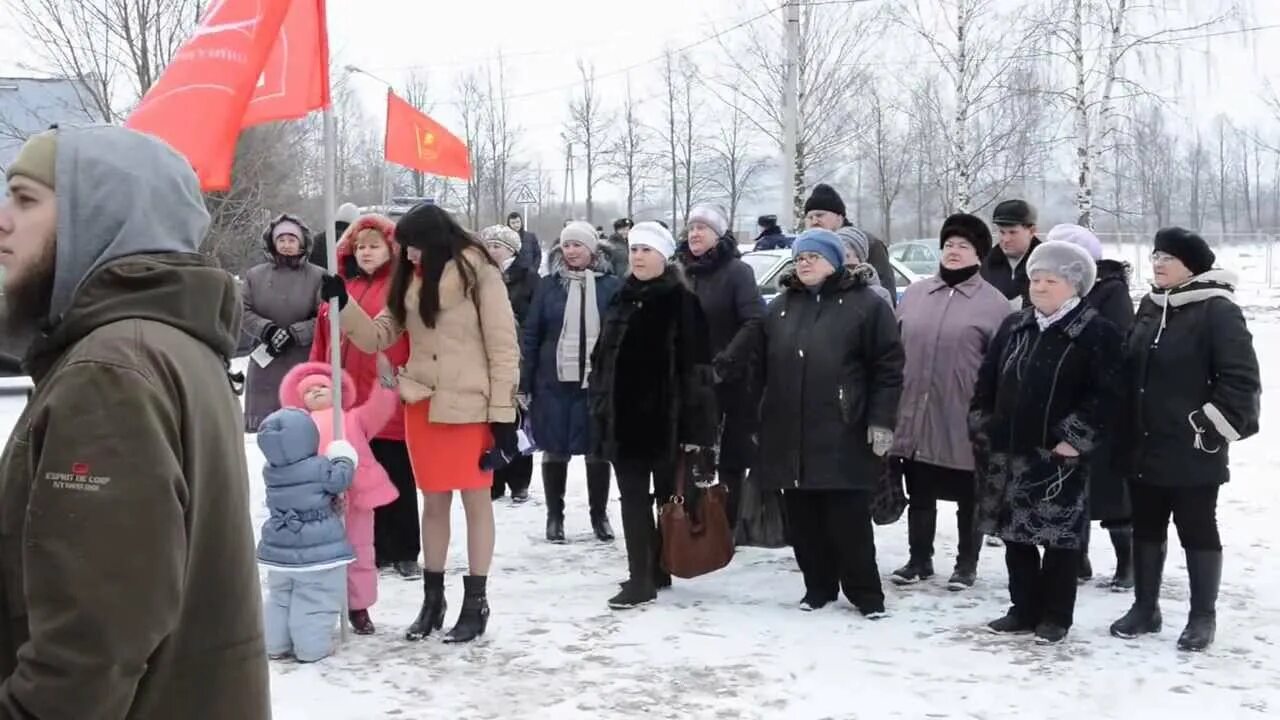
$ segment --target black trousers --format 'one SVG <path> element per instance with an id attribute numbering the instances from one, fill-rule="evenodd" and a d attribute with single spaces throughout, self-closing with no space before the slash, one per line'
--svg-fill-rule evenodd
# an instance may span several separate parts
<path id="1" fill-rule="evenodd" d="M 383 466 L 399 493 L 397 499 L 390 504 L 375 509 L 374 540 L 376 561 L 379 567 L 397 562 L 417 560 L 421 550 L 420 517 L 417 500 L 418 494 L 406 444 L 402 441 L 375 439 L 370 441 L 370 447 L 376 460 Z"/>
<path id="2" fill-rule="evenodd" d="M 1045 548 L 1041 559 L 1041 549 L 1034 545 L 1005 541 L 1005 550 L 1011 601 L 1018 617 L 1029 624 L 1048 622 L 1067 628 L 1072 626 L 1077 589 L 1077 576 L 1079 565 L 1079 550 Z"/>
<path id="3" fill-rule="evenodd" d="M 957 567 L 976 571 L 981 545 L 981 534 L 976 532 L 976 480 L 973 472 L 944 468 L 934 465 L 909 460 L 904 462 L 903 469 L 909 496 L 908 523 L 910 557 L 913 562 L 927 561 L 933 558 L 937 518 L 937 503 L 939 499 L 953 499 L 957 502 L 956 517 L 958 534 Z"/>
<path id="4" fill-rule="evenodd" d="M 514 494 L 520 490 L 526 490 L 530 486 L 533 470 L 533 456 L 520 454 L 506 466 L 494 472 L 494 476 L 491 494 L 494 499 L 503 497 L 508 488 Z"/>
<path id="5" fill-rule="evenodd" d="M 660 572 L 661 539 L 655 520 L 655 505 L 666 501 L 675 490 L 675 466 L 669 463 L 657 463 L 641 460 L 620 460 L 613 463 L 619 491 L 630 581 L 652 582 Z"/>
<path id="6" fill-rule="evenodd" d="M 1192 551 L 1221 551 L 1222 547 L 1216 519 L 1216 508 L 1220 486 L 1168 487 L 1131 483 L 1134 540 L 1162 545 L 1167 539 L 1167 530 L 1171 515 L 1183 548 Z"/>
<path id="7" fill-rule="evenodd" d="M 864 613 L 884 610 L 884 596 L 877 564 L 869 491 L 784 490 L 790 540 L 806 586 L 806 594 L 829 601 L 835 599 L 842 587 L 847 598 Z"/>

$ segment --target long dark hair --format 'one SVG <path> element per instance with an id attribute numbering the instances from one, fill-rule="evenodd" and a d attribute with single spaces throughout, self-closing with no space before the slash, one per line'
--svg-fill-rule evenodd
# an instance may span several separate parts
<path id="1" fill-rule="evenodd" d="M 395 236 L 401 248 L 399 261 L 396 265 L 386 306 L 395 320 L 403 327 L 407 316 L 405 297 L 415 272 L 420 272 L 422 279 L 417 310 L 425 327 L 434 328 L 440 307 L 439 286 L 446 266 L 451 260 L 455 263 L 462 278 L 464 294 L 474 299 L 478 280 L 473 262 L 464 251 L 473 248 L 476 252 L 470 254 L 495 267 L 484 248 L 471 234 L 455 222 L 448 212 L 433 204 L 421 203 L 410 210 L 397 221 Z M 420 271 L 406 256 L 410 245 L 422 251 Z"/>

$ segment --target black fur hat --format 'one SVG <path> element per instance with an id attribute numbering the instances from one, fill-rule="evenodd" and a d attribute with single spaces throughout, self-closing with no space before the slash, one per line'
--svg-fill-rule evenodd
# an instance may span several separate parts
<path id="1" fill-rule="evenodd" d="M 985 258 L 992 248 L 993 240 L 990 229 L 982 219 L 974 215 L 966 213 L 957 213 L 948 217 L 944 222 L 940 232 L 940 248 L 949 238 L 960 237 L 970 242 L 976 250 L 980 260 Z"/>

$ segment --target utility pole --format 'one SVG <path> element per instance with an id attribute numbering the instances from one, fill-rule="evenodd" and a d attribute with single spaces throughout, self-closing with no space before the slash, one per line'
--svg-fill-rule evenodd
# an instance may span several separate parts
<path id="1" fill-rule="evenodd" d="M 778 216 L 782 227 L 793 231 L 797 226 L 795 199 L 797 186 L 803 184 L 803 178 L 799 176 L 797 150 L 799 134 L 799 90 L 798 85 L 800 45 L 800 4 L 798 0 L 788 0 L 784 6 L 785 20 L 786 74 L 783 93 L 783 155 L 781 164 L 783 197 L 782 210 Z"/>

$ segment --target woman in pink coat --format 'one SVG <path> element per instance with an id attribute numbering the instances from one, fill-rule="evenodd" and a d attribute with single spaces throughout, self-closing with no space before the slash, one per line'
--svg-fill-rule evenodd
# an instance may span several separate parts
<path id="1" fill-rule="evenodd" d="M 357 634 L 372 634 L 375 629 L 368 610 L 377 600 L 377 575 L 374 546 L 374 509 L 395 501 L 398 492 L 384 469 L 375 459 L 368 441 L 382 430 L 399 407 L 399 395 L 392 388 L 396 383 L 388 360 L 380 354 L 378 358 L 380 382 L 363 405 L 356 406 L 356 387 L 350 375 L 343 371 L 342 393 L 344 437 L 357 451 L 357 467 L 352 485 L 346 496 L 345 526 L 348 538 L 355 550 L 356 560 L 348 569 L 349 620 Z M 305 362 L 291 369 L 283 379 L 279 391 L 281 407 L 302 407 L 309 411 L 319 430 L 323 448 L 332 440 L 333 406 L 330 364 L 321 362 Z"/>

